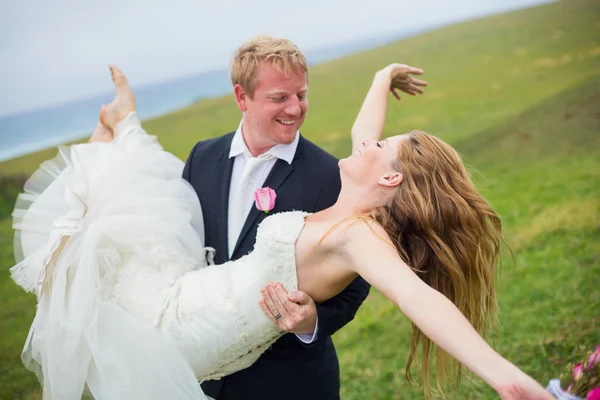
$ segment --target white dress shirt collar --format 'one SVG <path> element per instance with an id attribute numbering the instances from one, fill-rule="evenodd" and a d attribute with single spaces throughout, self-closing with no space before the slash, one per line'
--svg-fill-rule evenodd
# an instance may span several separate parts
<path id="1" fill-rule="evenodd" d="M 270 155 L 275 158 L 284 160 L 289 164 L 291 164 L 294 158 L 299 141 L 300 135 L 299 131 L 297 131 L 296 136 L 293 142 L 289 144 L 277 144 L 264 154 Z M 243 119 L 239 125 L 235 133 L 230 147 L 229 158 L 232 158 L 245 153 L 250 154 L 247 146 L 244 140 L 242 132 L 242 127 Z"/>

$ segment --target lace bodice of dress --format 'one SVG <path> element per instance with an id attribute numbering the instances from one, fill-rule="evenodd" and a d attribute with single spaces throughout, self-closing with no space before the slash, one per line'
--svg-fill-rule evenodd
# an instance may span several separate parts
<path id="1" fill-rule="evenodd" d="M 172 305 L 168 306 L 160 324 L 161 329 L 170 333 L 200 380 L 216 379 L 248 367 L 283 334 L 263 313 L 259 305 L 260 289 L 270 282 L 279 282 L 290 292 L 298 289 L 295 254 L 295 243 L 303 227 L 306 213 L 294 211 L 275 214 L 266 218 L 259 226 L 254 251 L 238 260 L 219 265 L 206 267 L 188 274 L 181 279 L 179 297 Z M 193 328 L 196 334 L 188 338 L 188 330 Z"/>
<path id="2" fill-rule="evenodd" d="M 296 290 L 298 285 L 296 272 L 295 257 L 295 244 L 304 226 L 304 221 L 308 213 L 299 211 L 292 211 L 275 214 L 266 218 L 260 225 L 257 231 L 256 243 L 253 253 L 257 253 L 254 257 L 260 257 L 265 264 L 269 264 L 272 269 L 284 279 L 279 281 L 286 288 L 290 287 Z M 289 274 L 284 271 L 289 265 L 293 265 L 293 274 Z"/>

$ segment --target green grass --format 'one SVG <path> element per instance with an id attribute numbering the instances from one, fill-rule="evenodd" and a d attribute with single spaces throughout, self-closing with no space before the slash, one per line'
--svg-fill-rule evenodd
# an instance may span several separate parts
<path id="1" fill-rule="evenodd" d="M 508 241 L 515 254 L 514 262 L 507 257 L 499 283 L 500 328 L 493 338 L 498 350 L 543 384 L 560 373 L 580 345 L 591 346 L 600 342 L 600 203 L 600 45 L 600 3 L 593 0 L 569 0 L 459 24 L 310 68 L 310 111 L 302 133 L 339 157 L 349 154 L 349 130 L 374 72 L 390 62 L 403 62 L 422 67 L 431 85 L 424 97 L 406 99 L 389 107 L 386 135 L 420 128 L 451 142 L 473 170 L 474 181 L 502 217 Z M 343 399 L 377 399 L 424 398 L 421 389 L 412 387 L 403 379 L 410 329 L 407 319 L 377 292 L 373 291 L 353 322 L 334 336 L 341 362 Z M 0 220 L 0 270 L 0 398 L 25 398 L 39 395 L 36 378 L 22 367 L 19 356 L 34 310 L 34 297 L 25 294 L 8 279 L 8 269 L 12 264 L 12 233 L 9 219 Z M 240 118 L 233 99 L 228 96 L 200 102 L 189 108 L 144 123 L 148 131 L 158 136 L 165 147 L 183 159 L 196 141 L 234 130 Z M 0 219 L 11 207 L 20 180 L 35 170 L 40 162 L 53 156 L 56 150 L 49 150 L 1 163 Z M 465 382 L 450 398 L 465 399 L 496 398 L 480 381 Z"/>
<path id="2" fill-rule="evenodd" d="M 34 374 L 26 370 L 20 361 L 20 354 L 35 313 L 35 298 L 25 293 L 12 282 L 8 275 L 8 269 L 13 263 L 11 228 L 11 222 L 8 218 L 0 221 L 0 260 L 2 260 L 2 275 L 0 279 L 0 321 L 0 399 L 28 398 L 28 394 L 37 394 L 38 381 Z"/>

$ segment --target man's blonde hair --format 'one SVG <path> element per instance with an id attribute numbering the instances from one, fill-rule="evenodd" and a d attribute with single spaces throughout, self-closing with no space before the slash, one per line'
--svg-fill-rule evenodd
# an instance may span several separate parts
<path id="1" fill-rule="evenodd" d="M 294 43 L 289 40 L 263 35 L 254 38 L 245 43 L 238 49 L 234 55 L 231 66 L 231 79 L 233 85 L 240 84 L 247 94 L 252 98 L 257 83 L 258 69 L 260 62 L 266 61 L 279 71 L 287 75 L 291 71 L 298 73 L 308 73 L 307 63 L 304 55 Z"/>

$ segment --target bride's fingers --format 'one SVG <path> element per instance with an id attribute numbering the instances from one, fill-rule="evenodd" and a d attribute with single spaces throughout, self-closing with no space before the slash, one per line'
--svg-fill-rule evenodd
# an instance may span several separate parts
<path id="1" fill-rule="evenodd" d="M 400 87 L 397 87 L 401 90 L 406 93 L 413 95 L 420 94 L 424 94 L 424 93 L 423 89 L 417 86 L 410 84 L 405 84 Z"/>
<path id="2" fill-rule="evenodd" d="M 399 86 L 404 85 L 410 82 L 410 77 L 408 76 L 402 76 L 400 77 L 396 77 L 392 79 L 392 85 Z"/>
<path id="3" fill-rule="evenodd" d="M 420 75 L 424 73 L 424 71 L 420 68 L 414 67 L 404 64 L 400 64 L 396 63 L 398 64 L 393 64 L 390 66 L 394 72 L 395 73 L 411 74 Z"/>
<path id="4" fill-rule="evenodd" d="M 408 90 L 412 92 L 423 94 L 425 92 L 421 88 L 415 85 L 411 84 L 409 85 L 408 86 Z"/>
<path id="5" fill-rule="evenodd" d="M 411 77 L 411 79 L 410 83 L 414 85 L 421 86 L 428 86 L 428 82 L 426 81 L 421 80 L 416 78 Z"/>
<path id="6" fill-rule="evenodd" d="M 409 65 L 408 69 L 408 73 L 410 73 L 416 75 L 422 75 L 424 71 L 422 69 L 414 67 L 410 67 Z"/>

